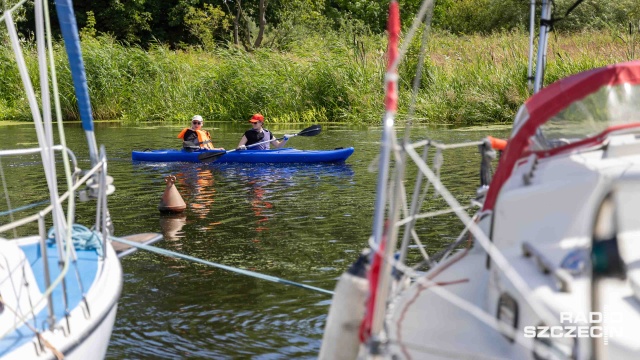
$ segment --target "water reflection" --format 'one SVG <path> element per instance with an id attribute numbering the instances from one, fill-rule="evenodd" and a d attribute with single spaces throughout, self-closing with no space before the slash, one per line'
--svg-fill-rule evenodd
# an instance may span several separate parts
<path id="1" fill-rule="evenodd" d="M 280 164 L 241 164 L 221 166 L 217 169 L 227 181 L 241 185 L 251 211 L 255 217 L 254 229 L 257 235 L 269 229 L 268 221 L 278 214 L 273 201 L 295 199 L 296 189 L 302 187 L 306 187 L 318 181 L 327 181 L 329 176 L 345 179 L 350 183 L 354 173 L 349 165 L 302 165 Z M 256 237 L 252 242 L 260 242 Z"/>
<path id="2" fill-rule="evenodd" d="M 176 186 L 188 207 L 183 215 L 157 217 L 155 208 L 147 216 L 154 227 L 159 225 L 167 241 L 159 246 L 221 264 L 243 268 L 331 289 L 340 267 L 328 272 L 334 258 L 343 258 L 347 249 L 363 247 L 357 243 L 364 237 L 351 230 L 345 231 L 342 221 L 357 222 L 363 209 L 352 200 L 357 176 L 361 176 L 348 165 L 236 164 L 137 163 L 129 165 L 129 177 L 136 180 L 135 190 L 140 203 L 156 204 L 165 175 L 171 174 L 177 177 Z M 139 253 L 124 265 L 126 273 L 137 274 L 127 278 L 117 325 L 110 349 L 109 358 L 180 358 L 184 357 L 215 358 L 302 358 L 317 353 L 327 306 L 316 304 L 327 297 L 300 290 L 227 273 L 221 270 L 152 254 Z M 158 186 L 157 195 L 147 191 L 154 183 Z"/>
<path id="3" fill-rule="evenodd" d="M 266 190 L 258 184 L 260 183 L 254 180 L 248 183 L 251 185 L 252 191 L 250 192 L 251 200 L 251 208 L 253 212 L 257 219 L 257 223 L 256 232 L 261 232 L 268 229 L 266 222 L 268 221 L 270 211 L 273 207 L 272 203 L 265 200 Z M 266 211 L 263 215 L 263 208 Z"/>
<path id="4" fill-rule="evenodd" d="M 172 240 L 157 245 L 162 247 L 212 261 L 329 289 L 334 288 L 336 279 L 365 246 L 370 233 L 377 173 L 367 172 L 367 167 L 379 152 L 380 128 L 365 128 L 340 131 L 327 127 L 321 136 L 307 138 L 296 143 L 309 149 L 333 148 L 337 146 L 354 146 L 357 150 L 344 165 L 150 163 L 131 163 L 131 149 L 174 147 L 175 127 L 141 128 L 108 128 L 99 134 L 98 142 L 109 144 L 110 172 L 117 182 L 118 195 L 109 199 L 118 231 L 125 233 L 144 229 L 159 231 L 159 222 L 174 222 L 158 218 L 157 201 L 165 186 L 164 177 L 173 173 L 185 182 L 175 184 L 187 204 L 185 223 Z M 123 262 L 125 281 L 117 319 L 107 357 L 111 359 L 179 358 L 254 359 L 313 358 L 317 357 L 329 300 L 322 295 L 229 273 L 200 265 L 138 251 Z M 455 194 L 473 194 L 477 185 L 477 149 L 461 149 L 445 153 L 442 181 L 451 186 Z M 438 250 L 449 235 L 457 236 L 459 220 L 438 219 L 421 225 L 418 230 L 430 249 Z M 487 135 L 486 131 L 467 132 L 416 129 L 412 135 L 417 140 L 428 136 L 447 143 L 474 141 Z M 234 146 L 245 129 L 243 125 L 216 130 L 224 146 Z M 78 126 L 76 144 L 86 144 L 82 129 Z M 0 138 L 8 143 L 22 137 L 0 133 Z M 442 199 L 429 199 L 429 204 L 440 206 Z M 408 174 L 407 183 L 410 188 L 415 178 Z M 202 175 L 209 184 L 197 184 Z M 492 136 L 507 136 L 491 130 Z M 207 209 L 192 206 L 207 204 Z"/>
<path id="5" fill-rule="evenodd" d="M 186 223 L 187 216 L 186 213 L 179 213 L 177 214 L 162 214 L 159 221 L 164 240 L 169 241 L 176 241 L 181 239 L 185 237 L 184 231 L 182 229 Z"/>
<path id="6" fill-rule="evenodd" d="M 237 177 L 262 181 L 266 184 L 272 182 L 285 180 L 294 178 L 311 177 L 320 178 L 324 177 L 351 178 L 354 176 L 354 172 L 350 164 L 220 164 L 215 168 L 221 172 L 232 178 Z"/>
<path id="7" fill-rule="evenodd" d="M 305 196 L 308 188 L 319 188 L 328 183 L 338 186 L 353 186 L 354 171 L 349 164 L 214 164 L 172 163 L 155 163 L 133 162 L 134 169 L 144 172 L 160 173 L 163 177 L 170 174 L 176 177 L 176 187 L 186 203 L 188 216 L 200 230 L 208 231 L 224 223 L 232 222 L 238 219 L 247 219 L 247 214 L 254 214 L 251 228 L 253 241 L 260 242 L 254 237 L 269 230 L 269 222 L 277 213 L 275 202 L 296 202 L 301 195 Z"/>
<path id="8" fill-rule="evenodd" d="M 216 194 L 214 172 L 209 169 L 202 169 L 198 167 L 191 167 L 175 174 L 177 180 L 184 192 L 184 195 L 198 200 L 188 202 L 188 206 L 195 217 L 202 219 L 206 219 L 213 208 Z M 209 224 L 214 227 L 217 224 Z"/>
<path id="9" fill-rule="evenodd" d="M 320 136 L 306 138 L 296 143 L 308 149 L 326 149 L 338 146 L 354 146 L 356 151 L 345 164 L 272 165 L 171 163 L 131 163 L 131 149 L 175 147 L 175 126 L 137 127 L 115 125 L 101 126 L 102 131 L 96 133 L 99 144 L 107 144 L 110 176 L 114 176 L 117 192 L 108 200 L 117 233 L 126 234 L 147 231 L 163 232 L 168 240 L 157 246 L 227 265 L 239 267 L 328 289 L 334 288 L 336 279 L 365 246 L 370 233 L 377 173 L 368 172 L 367 167 L 379 152 L 380 128 L 366 128 L 337 131 L 335 127 L 326 127 Z M 116 321 L 107 356 L 111 359 L 172 359 L 176 358 L 253 359 L 317 358 L 328 302 L 327 297 L 296 288 L 288 287 L 138 250 L 123 260 L 124 284 Z M 458 194 L 473 194 L 477 186 L 478 155 L 476 149 L 461 149 L 446 153 L 442 181 Z M 23 190 L 12 194 L 12 206 L 19 206 L 44 200 L 28 190 L 42 185 L 42 168 L 12 163 L 16 170 L 6 172 Z M 156 209 L 168 175 L 175 175 L 184 182 L 175 185 L 188 206 L 183 217 L 162 218 Z M 492 130 L 469 132 L 416 129 L 413 137 L 423 139 L 425 135 L 447 143 L 474 141 L 487 135 L 509 136 Z M 447 235 L 457 236 L 459 223 L 438 219 L 420 225 L 419 233 L 430 233 L 425 242 L 431 249 L 438 250 Z M 7 148 L 17 147 L 15 142 L 32 135 L 33 125 L 2 127 L 0 143 Z M 85 135 L 78 124 L 68 135 L 67 140 L 85 169 L 89 161 Z M 217 134 L 225 147 L 234 146 L 245 129 L 243 124 L 222 125 Z M 79 203 L 77 210 L 78 222 L 89 223 L 95 220 L 95 213 Z M 409 188 L 415 179 L 408 175 L 407 182 Z M 432 202 L 438 206 L 443 202 L 440 197 Z M 254 213 L 252 206 L 258 207 L 260 214 Z M 266 229 L 257 233 L 256 226 Z"/>

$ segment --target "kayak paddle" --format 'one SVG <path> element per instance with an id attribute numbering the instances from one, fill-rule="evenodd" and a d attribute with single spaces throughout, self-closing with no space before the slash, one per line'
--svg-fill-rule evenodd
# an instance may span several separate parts
<path id="1" fill-rule="evenodd" d="M 198 156 L 198 160 L 202 162 L 210 162 L 214 161 L 221 156 L 231 152 L 238 151 L 238 149 L 233 149 L 233 150 L 217 152 L 204 152 Z M 313 136 L 318 135 L 321 131 L 321 125 L 313 125 L 301 131 L 296 134 L 291 135 L 290 137 L 299 136 Z M 274 140 L 272 139 L 245 146 L 248 148 L 267 143 Z M 275 139 L 281 141 L 284 137 Z"/>

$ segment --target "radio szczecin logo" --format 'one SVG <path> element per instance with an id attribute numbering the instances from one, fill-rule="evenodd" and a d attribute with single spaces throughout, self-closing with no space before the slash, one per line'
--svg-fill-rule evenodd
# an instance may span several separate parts
<path id="1" fill-rule="evenodd" d="M 560 312 L 560 325 L 554 325 L 524 326 L 524 338 L 603 338 L 604 344 L 608 344 L 609 337 L 615 337 L 620 335 L 619 328 L 614 325 L 622 322 L 622 317 L 621 313 L 604 312 L 591 312 L 587 314 L 579 314 L 568 312 Z M 603 325 L 606 321 L 607 326 Z"/>

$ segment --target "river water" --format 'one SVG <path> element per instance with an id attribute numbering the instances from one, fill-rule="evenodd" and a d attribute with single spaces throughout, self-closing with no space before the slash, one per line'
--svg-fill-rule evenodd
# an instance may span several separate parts
<path id="1" fill-rule="evenodd" d="M 379 150 L 380 128 L 350 127 L 326 125 L 319 136 L 292 138 L 287 145 L 302 149 L 329 149 L 353 146 L 356 152 L 344 164 L 314 165 L 132 163 L 131 150 L 180 147 L 176 136 L 182 127 L 164 125 L 126 126 L 116 123 L 99 123 L 96 127 L 97 141 L 107 147 L 109 170 L 117 190 L 108 200 L 117 236 L 143 232 L 160 232 L 165 238 L 157 246 L 215 262 L 332 290 L 338 277 L 357 257 L 366 244 L 371 231 L 377 173 L 369 170 Z M 242 358 L 265 359 L 316 358 L 331 297 L 324 294 L 249 277 L 176 259 L 138 251 L 122 260 L 124 284 L 116 321 L 107 355 L 108 359 Z M 479 156 L 476 148 L 446 151 L 443 180 L 462 203 L 469 203 L 479 182 Z M 24 193 L 12 195 L 12 207 L 44 200 L 29 190 L 42 185 L 42 174 L 37 162 L 5 162 L 7 181 L 24 183 Z M 460 226 L 453 218 L 447 218 L 419 222 L 416 228 L 431 249 L 437 250 L 456 236 Z M 447 143 L 475 141 L 487 135 L 506 136 L 506 131 L 417 128 L 412 131 L 412 139 L 432 138 Z M 177 176 L 176 186 L 187 205 L 185 213 L 178 216 L 162 216 L 157 208 L 168 175 Z M 0 137 L 3 149 L 36 145 L 32 125 L 1 126 Z M 212 131 L 215 145 L 234 149 L 248 124 L 212 124 L 205 122 L 204 128 Z M 69 146 L 73 149 L 83 169 L 89 168 L 85 137 L 79 126 L 72 126 L 67 132 Z M 310 124 L 270 126 L 274 134 L 296 133 Z M 93 213 L 78 207 L 77 222 L 91 224 Z M 429 198 L 425 209 L 443 208 L 443 200 Z M 407 186 L 411 189 L 413 176 L 409 176 Z"/>

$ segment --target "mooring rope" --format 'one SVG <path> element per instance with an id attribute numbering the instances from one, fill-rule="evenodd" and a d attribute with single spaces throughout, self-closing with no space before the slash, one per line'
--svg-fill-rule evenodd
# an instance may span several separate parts
<path id="1" fill-rule="evenodd" d="M 0 212 L 0 216 L 3 216 L 10 215 L 17 212 L 33 208 L 38 206 L 41 205 L 49 203 L 49 200 L 44 200 L 46 201 L 42 201 L 35 203 L 30 204 L 9 210 Z M 10 220 L 13 222 L 13 219 Z"/>
<path id="2" fill-rule="evenodd" d="M 262 274 L 255 272 L 238 268 L 216 263 L 191 256 L 164 249 L 158 248 L 153 246 L 141 244 L 128 240 L 111 236 L 110 237 L 111 240 L 134 247 L 151 252 L 170 257 L 178 258 L 214 267 L 252 277 L 278 283 L 302 288 L 326 294 L 333 295 L 334 292 L 324 289 L 291 281 L 273 276 Z"/>

